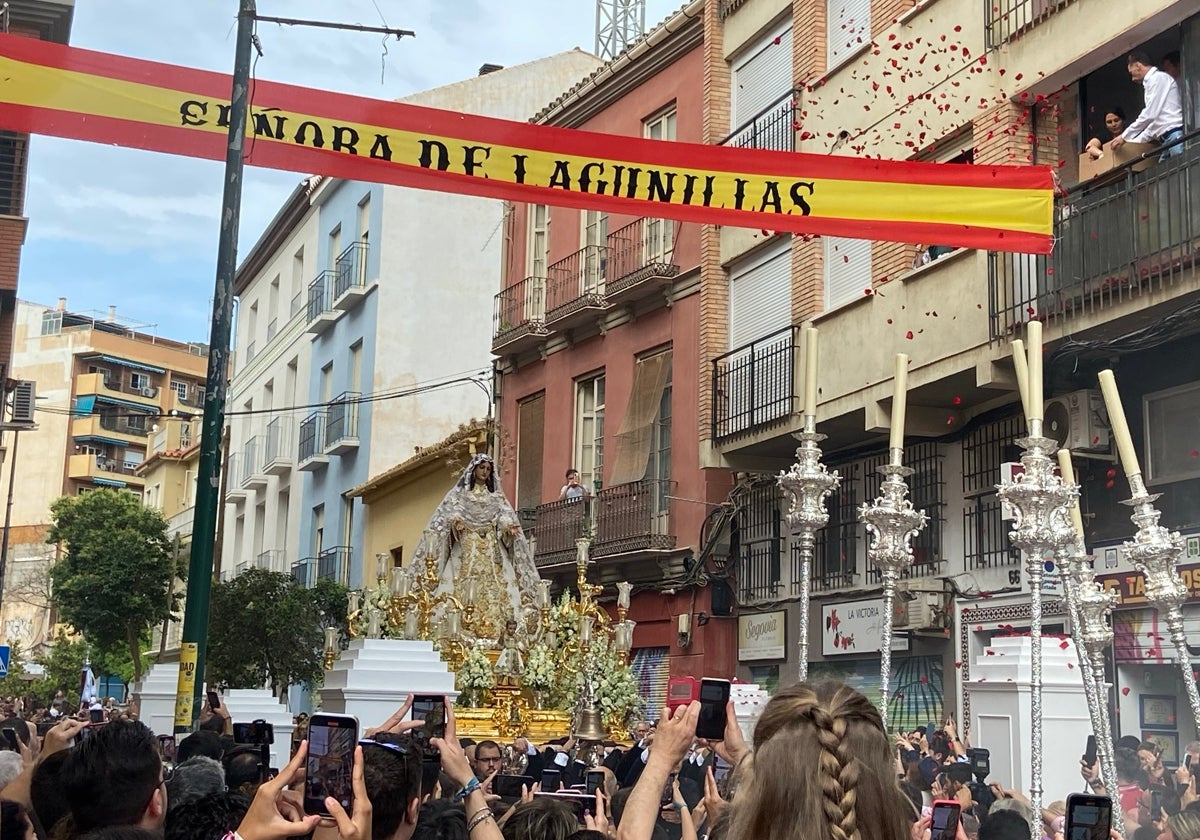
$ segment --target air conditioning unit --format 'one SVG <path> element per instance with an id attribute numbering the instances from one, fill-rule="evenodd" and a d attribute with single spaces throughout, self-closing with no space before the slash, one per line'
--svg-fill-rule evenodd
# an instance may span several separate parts
<path id="1" fill-rule="evenodd" d="M 153 398 L 157 396 L 157 388 L 153 387 L 145 387 L 140 389 L 140 394 L 144 397 Z"/>
<path id="2" fill-rule="evenodd" d="M 1110 428 L 1104 403 L 1100 391 L 1093 389 L 1085 389 L 1072 392 L 1046 401 L 1044 413 L 1043 431 L 1046 436 L 1055 440 L 1060 447 L 1074 450 L 1097 451 L 1108 451 L 1110 446 Z"/>
<path id="3" fill-rule="evenodd" d="M 895 630 L 910 630 L 941 629 L 947 626 L 946 621 L 945 597 L 941 581 L 929 579 L 914 579 L 898 582 L 893 619 L 893 625 Z"/>
<path id="4" fill-rule="evenodd" d="M 12 391 L 11 416 L 11 422 L 15 424 L 31 425 L 35 422 L 34 417 L 36 398 L 36 382 L 23 380 L 17 382 Z"/>

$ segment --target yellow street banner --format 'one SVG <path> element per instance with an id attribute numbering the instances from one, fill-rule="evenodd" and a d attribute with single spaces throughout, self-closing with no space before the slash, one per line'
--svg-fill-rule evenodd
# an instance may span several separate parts
<path id="1" fill-rule="evenodd" d="M 251 165 L 461 194 L 769 230 L 1040 253 L 1052 250 L 1053 181 L 1049 167 L 944 165 L 734 148 L 641 139 L 502 120 L 261 81 L 254 82 L 244 157 Z M 231 83 L 227 75 L 129 58 L 0 34 L 0 128 L 44 134 L 223 161 L 225 157 Z"/>

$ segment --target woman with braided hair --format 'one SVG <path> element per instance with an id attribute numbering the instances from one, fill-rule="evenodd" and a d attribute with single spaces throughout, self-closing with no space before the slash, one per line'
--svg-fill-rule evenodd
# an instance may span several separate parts
<path id="1" fill-rule="evenodd" d="M 877 709 L 861 694 L 839 683 L 801 684 L 782 689 L 767 705 L 756 727 L 752 752 L 744 747 L 730 703 L 724 743 L 713 745 L 735 763 L 736 793 L 729 809 L 724 840 L 911 840 L 916 813 L 897 785 L 892 747 Z M 692 744 L 700 705 L 695 702 L 662 719 L 644 771 L 628 802 L 619 830 L 619 840 L 648 840 L 663 783 Z"/>

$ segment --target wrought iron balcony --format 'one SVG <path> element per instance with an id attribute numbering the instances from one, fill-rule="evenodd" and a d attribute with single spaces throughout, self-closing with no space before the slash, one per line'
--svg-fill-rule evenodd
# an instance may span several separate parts
<path id="1" fill-rule="evenodd" d="M 557 329 L 567 329 L 579 319 L 586 319 L 602 312 L 608 308 L 605 291 L 608 250 L 606 246 L 592 245 L 580 250 L 568 257 L 553 264 L 548 268 L 547 287 L 546 324 Z"/>
<path id="2" fill-rule="evenodd" d="M 494 328 L 492 348 L 494 352 L 513 352 L 533 346 L 549 333 L 546 327 L 546 295 L 547 277 L 531 276 L 497 293 L 494 302 Z"/>
<path id="3" fill-rule="evenodd" d="M 299 428 L 298 461 L 297 469 L 304 471 L 314 471 L 328 464 L 328 458 L 324 450 L 324 440 L 326 428 L 326 412 L 320 411 L 312 414 L 303 420 Z"/>
<path id="4" fill-rule="evenodd" d="M 982 6 L 985 10 L 985 39 L 987 50 L 992 50 L 1010 41 L 1045 20 L 1070 3 L 1073 0 L 990 0 Z"/>
<path id="5" fill-rule="evenodd" d="M 795 376 L 800 360 L 800 332 L 798 327 L 790 326 L 716 357 L 712 364 L 712 440 L 719 442 L 763 429 L 791 416 L 799 410 L 799 395 Z"/>
<path id="6" fill-rule="evenodd" d="M 675 223 L 669 220 L 643 217 L 609 234 L 607 238 L 607 251 L 608 255 L 606 296 L 610 304 L 622 303 L 643 295 L 652 293 L 678 276 L 680 268 L 674 259 L 674 243 Z"/>
<path id="7" fill-rule="evenodd" d="M 326 412 L 325 437 L 324 452 L 329 455 L 340 455 L 358 448 L 359 442 L 358 433 L 359 401 L 362 393 L 349 391 L 341 394 L 332 400 Z"/>
<path id="8" fill-rule="evenodd" d="M 794 88 L 781 96 L 738 127 L 719 144 L 735 148 L 761 149 L 780 151 L 795 151 L 796 145 L 798 101 L 803 92 Z"/>
<path id="9" fill-rule="evenodd" d="M 336 275 L 334 283 L 333 306 L 342 310 L 350 309 L 365 297 L 367 290 L 368 242 L 356 241 L 350 245 L 336 258 L 334 271 Z"/>
<path id="10" fill-rule="evenodd" d="M 660 551 L 673 549 L 677 542 L 670 521 L 668 496 L 675 482 L 648 479 L 603 489 L 592 498 L 560 500 L 538 506 L 536 510 L 536 564 L 541 567 L 573 563 L 576 556 L 575 540 L 592 535 L 591 556 L 599 558 L 641 551 Z"/>
<path id="11" fill-rule="evenodd" d="M 247 441 L 242 450 L 242 464 L 241 483 L 244 488 L 251 489 L 265 487 L 267 483 L 267 477 L 262 468 L 260 439 L 257 435 Z"/>
<path id="12" fill-rule="evenodd" d="M 1195 271 L 1200 263 L 1200 146 L 1194 142 L 1200 133 L 1191 134 L 1192 144 L 1181 154 L 1142 172 L 1133 172 L 1133 162 L 1105 178 L 1105 184 L 1082 183 L 1057 201 L 1054 228 L 1055 248 L 1051 255 L 990 253 L 988 263 L 989 296 L 992 339 L 1001 339 L 1033 317 L 1044 321 L 1084 316 L 1142 297 L 1148 306 L 1170 296 L 1168 289 L 1179 286 L 1191 276 L 1190 288 L 1195 288 Z"/>
<path id="13" fill-rule="evenodd" d="M 317 579 L 324 580 L 332 580 L 344 584 L 348 583 L 352 546 L 334 546 L 321 551 L 317 558 Z"/>

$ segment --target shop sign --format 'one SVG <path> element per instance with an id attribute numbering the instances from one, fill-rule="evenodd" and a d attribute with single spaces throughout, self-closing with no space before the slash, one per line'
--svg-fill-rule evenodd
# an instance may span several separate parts
<path id="1" fill-rule="evenodd" d="M 1116 607 L 1122 607 L 1144 605 L 1148 603 L 1145 594 L 1145 578 L 1140 572 L 1132 570 L 1125 572 L 1097 575 L 1096 580 L 1102 587 L 1117 594 Z M 1179 574 L 1188 592 L 1186 603 L 1200 603 L 1200 562 L 1179 565 Z"/>
<path id="2" fill-rule="evenodd" d="M 865 600 L 822 605 L 822 651 L 825 656 L 876 653 L 880 651 L 884 610 L 883 598 Z M 893 635 L 892 651 L 909 649 L 907 637 Z"/>
<path id="3" fill-rule="evenodd" d="M 786 610 L 763 613 L 744 613 L 738 616 L 738 661 L 775 660 L 786 658 Z"/>

